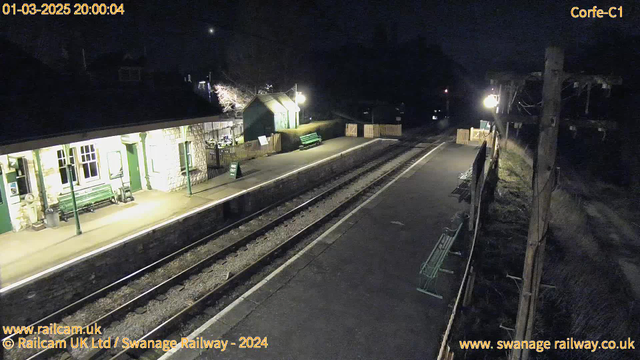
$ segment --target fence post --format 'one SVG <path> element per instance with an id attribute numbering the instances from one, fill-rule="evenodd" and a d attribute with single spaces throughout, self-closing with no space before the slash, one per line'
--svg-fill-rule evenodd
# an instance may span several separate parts
<path id="1" fill-rule="evenodd" d="M 472 296 L 473 288 L 475 280 L 476 274 L 472 265 L 470 269 L 469 277 L 466 285 L 465 292 L 463 299 L 463 307 L 467 307 L 470 304 Z"/>
<path id="2" fill-rule="evenodd" d="M 220 153 L 219 144 L 217 143 L 215 143 L 215 149 L 216 163 L 216 167 L 219 168 L 220 168 Z"/>

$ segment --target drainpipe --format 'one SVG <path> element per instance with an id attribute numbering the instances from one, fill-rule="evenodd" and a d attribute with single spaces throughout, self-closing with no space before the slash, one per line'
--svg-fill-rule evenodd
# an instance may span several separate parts
<path id="1" fill-rule="evenodd" d="M 147 133 L 145 132 L 141 132 L 140 135 L 142 145 L 143 157 L 144 166 L 145 170 L 145 174 L 146 186 L 147 190 L 152 190 L 152 187 L 150 183 L 150 178 L 149 174 L 147 157 L 146 148 L 146 143 Z"/>
<path id="2" fill-rule="evenodd" d="M 43 169 L 41 163 L 40 153 L 40 149 L 36 149 L 34 152 L 35 154 L 36 162 L 38 169 L 38 184 L 40 191 L 40 196 L 43 202 L 44 210 L 46 210 L 49 206 L 46 192 L 44 179 L 43 174 Z"/>
<path id="3" fill-rule="evenodd" d="M 72 200 L 76 230 L 76 235 L 81 235 L 82 231 L 80 225 L 77 206 L 75 194 L 74 189 L 74 183 L 71 170 L 72 165 L 69 160 L 69 153 L 70 149 L 67 143 L 64 147 L 66 160 L 66 164 L 67 178 L 69 179 L 70 189 Z"/>

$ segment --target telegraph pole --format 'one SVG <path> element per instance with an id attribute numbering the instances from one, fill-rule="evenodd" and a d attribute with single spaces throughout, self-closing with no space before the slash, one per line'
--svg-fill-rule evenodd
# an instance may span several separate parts
<path id="1" fill-rule="evenodd" d="M 563 68 L 564 54 L 562 49 L 557 47 L 550 47 L 546 49 L 543 89 L 543 104 L 542 115 L 540 119 L 536 161 L 534 165 L 533 184 L 533 194 L 525 260 L 522 279 L 522 286 L 516 322 L 515 341 L 531 340 L 544 259 L 544 255 L 549 218 L 549 211 L 551 196 L 555 181 L 555 167 L 558 129 L 561 104 L 561 89 L 563 78 Z M 510 360 L 528 360 L 529 350 L 512 350 Z"/>

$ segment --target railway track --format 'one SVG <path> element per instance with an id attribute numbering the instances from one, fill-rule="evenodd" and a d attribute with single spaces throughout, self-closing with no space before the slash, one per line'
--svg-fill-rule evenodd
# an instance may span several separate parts
<path id="1" fill-rule="evenodd" d="M 334 216 L 384 183 L 394 174 L 411 165 L 429 149 L 412 150 L 424 134 L 418 134 L 413 138 L 398 143 L 377 159 L 351 172 L 337 176 L 330 184 L 291 197 L 227 226 L 192 244 L 36 322 L 34 326 L 56 322 L 74 323 L 73 313 L 84 307 L 91 307 L 91 303 L 109 301 L 107 296 L 126 288 L 132 288 L 135 295 L 97 316 L 90 310 L 84 312 L 95 316 L 90 320 L 80 320 L 84 328 L 99 326 L 108 329 L 104 336 L 108 336 L 109 327 L 116 329 L 115 323 L 125 324 L 130 314 L 143 315 L 151 302 L 161 303 L 186 288 L 191 280 L 198 277 L 213 278 L 212 273 L 226 273 L 223 279 L 214 279 L 215 286 L 199 291 L 192 299 L 172 308 L 169 316 L 151 326 L 142 324 L 151 330 L 137 336 L 138 340 L 157 339 L 171 332 L 176 326 L 197 314 L 205 307 L 217 300 L 231 289 L 244 282 Z M 190 265 L 179 270 L 169 269 L 163 280 L 147 287 L 136 288 L 136 282 L 154 272 L 160 272 L 174 261 L 185 257 L 189 258 Z M 306 212 L 312 220 L 295 229 L 294 234 L 274 242 L 269 240 L 279 227 L 286 227 L 297 221 L 296 217 L 304 217 Z M 9 359 L 20 358 L 38 359 L 56 357 L 66 349 L 47 349 L 18 358 L 10 355 Z M 96 350 L 72 353 L 75 358 L 108 358 L 112 355 L 102 348 Z M 190 255 L 206 244 L 213 243 L 225 235 L 231 239 L 219 243 L 216 250 L 199 257 Z M 259 250 L 252 253 L 253 260 L 238 265 L 236 259 L 241 258 L 250 248 Z M 330 210 L 318 215 L 309 210 L 323 202 L 328 203 Z M 112 358 L 125 358 L 130 354 L 122 350 Z M 70 335 L 63 339 L 69 344 L 70 340 L 82 335 Z M 330 199 L 341 194 L 339 201 Z M 400 158 L 397 165 L 390 163 Z M 374 180 L 366 178 L 374 175 Z"/>

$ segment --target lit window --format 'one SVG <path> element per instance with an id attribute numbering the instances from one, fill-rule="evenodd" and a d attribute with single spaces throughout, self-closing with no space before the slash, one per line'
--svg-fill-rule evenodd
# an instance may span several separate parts
<path id="1" fill-rule="evenodd" d="M 69 183 L 68 175 L 66 167 L 66 158 L 64 149 L 57 151 L 58 164 L 59 168 L 59 172 L 62 185 L 68 185 Z M 72 166 L 70 170 L 72 178 L 74 183 L 77 183 L 76 163 L 75 158 L 75 152 L 73 148 L 70 148 L 69 155 L 69 162 Z"/>
<path id="2" fill-rule="evenodd" d="M 88 180 L 95 179 L 99 177 L 98 163 L 95 148 L 93 144 L 88 145 L 80 146 L 81 152 L 81 159 L 83 171 L 84 178 Z"/>
<path id="3" fill-rule="evenodd" d="M 177 144 L 179 145 L 179 149 L 180 165 L 181 171 L 185 171 L 186 170 L 185 161 L 185 142 Z M 192 156 L 190 143 L 187 143 L 187 147 L 188 159 L 190 169 L 192 169 L 193 164 L 192 161 Z"/>
<path id="4" fill-rule="evenodd" d="M 20 157 L 16 159 L 17 163 L 16 174 L 16 179 L 18 190 L 19 195 L 25 195 L 31 193 L 31 187 L 29 179 L 28 168 L 28 163 L 25 157 Z"/>

